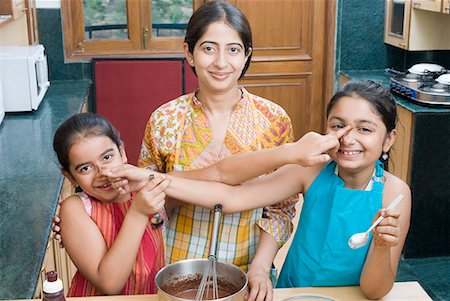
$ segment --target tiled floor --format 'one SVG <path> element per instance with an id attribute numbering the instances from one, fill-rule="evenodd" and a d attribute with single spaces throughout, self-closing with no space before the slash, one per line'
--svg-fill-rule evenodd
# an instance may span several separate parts
<path id="1" fill-rule="evenodd" d="M 421 285 L 434 301 L 450 301 L 450 257 L 432 257 L 434 258 L 412 259 L 402 259 L 399 266 L 397 277 L 397 281 L 418 281 Z"/>

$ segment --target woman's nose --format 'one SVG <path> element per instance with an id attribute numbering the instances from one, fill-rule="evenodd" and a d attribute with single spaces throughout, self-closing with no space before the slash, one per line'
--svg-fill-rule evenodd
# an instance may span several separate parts
<path id="1" fill-rule="evenodd" d="M 227 62 L 226 57 L 224 52 L 220 51 L 218 51 L 215 60 L 215 65 L 221 68 L 225 67 Z"/>

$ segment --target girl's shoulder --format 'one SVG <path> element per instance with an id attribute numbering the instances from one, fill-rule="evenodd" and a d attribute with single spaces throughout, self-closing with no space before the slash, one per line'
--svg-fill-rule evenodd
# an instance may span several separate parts
<path id="1" fill-rule="evenodd" d="M 71 196 L 70 196 L 62 201 L 60 210 L 60 214 L 61 216 L 65 216 L 69 215 L 70 216 L 75 216 L 81 211 L 85 213 L 90 214 L 88 207 L 91 208 L 91 204 L 89 198 L 87 200 L 83 198 L 80 194 L 75 194 Z"/>
<path id="2" fill-rule="evenodd" d="M 389 172 L 385 170 L 385 180 L 383 194 L 383 207 L 387 207 L 395 197 L 397 197 L 400 193 L 404 197 L 402 202 L 410 207 L 411 201 L 411 191 L 409 185 L 401 179 Z"/>

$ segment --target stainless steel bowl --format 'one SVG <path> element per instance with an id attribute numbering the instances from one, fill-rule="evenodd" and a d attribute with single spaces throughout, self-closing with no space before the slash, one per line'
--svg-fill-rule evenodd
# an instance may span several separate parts
<path id="1" fill-rule="evenodd" d="M 155 282 L 158 289 L 157 293 L 160 301 L 164 300 L 169 301 L 174 301 L 195 300 L 195 296 L 193 299 L 180 298 L 175 295 L 189 289 L 197 289 L 199 285 L 202 276 L 209 264 L 207 259 L 188 259 L 169 264 L 158 272 L 155 278 Z M 233 293 L 226 297 L 215 300 L 238 301 L 243 301 L 248 282 L 247 275 L 241 269 L 234 265 L 226 263 L 217 262 L 216 268 L 219 281 L 219 289 L 222 283 L 226 283 L 228 289 L 233 287 Z"/>

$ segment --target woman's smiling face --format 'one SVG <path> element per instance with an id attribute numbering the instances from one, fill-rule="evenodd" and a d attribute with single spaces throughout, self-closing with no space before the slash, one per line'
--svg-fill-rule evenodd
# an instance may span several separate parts
<path id="1" fill-rule="evenodd" d="M 374 108 L 367 100 L 357 96 L 353 97 L 344 96 L 339 99 L 329 113 L 327 121 L 327 131 L 335 131 L 348 125 L 352 126 L 352 130 L 346 135 L 340 139 L 340 148 L 337 154 L 333 156 L 333 160 L 343 169 L 347 169 L 357 171 L 367 168 L 373 168 L 373 164 L 379 159 L 383 151 L 387 152 L 391 146 L 396 135 L 392 133 L 388 135 L 386 127 L 381 118 L 377 113 Z"/>
<path id="2" fill-rule="evenodd" d="M 193 54 L 185 53 L 190 58 L 188 61 L 195 69 L 199 81 L 200 89 L 207 89 L 213 92 L 221 92 L 237 87 L 239 79 L 251 50 L 245 55 L 244 44 L 238 32 L 223 21 L 218 21 L 210 24 L 205 32 L 197 42 L 194 48 Z M 185 45 L 185 51 L 187 51 L 187 45 Z"/>

